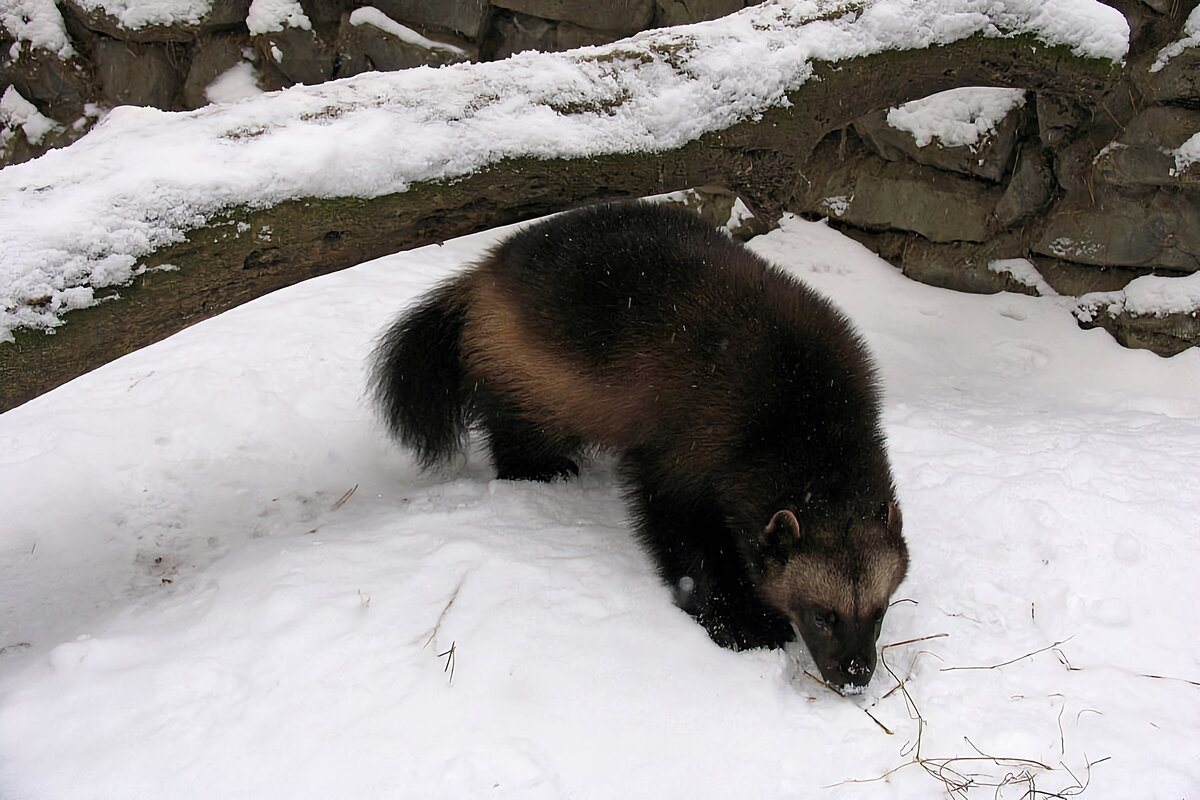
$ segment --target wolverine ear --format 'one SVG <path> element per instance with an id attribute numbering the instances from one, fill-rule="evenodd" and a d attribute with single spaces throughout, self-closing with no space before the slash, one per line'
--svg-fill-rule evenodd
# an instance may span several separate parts
<path id="1" fill-rule="evenodd" d="M 787 509 L 782 509 L 774 514 L 772 518 L 764 530 L 763 540 L 768 552 L 778 553 L 781 559 L 785 558 L 790 546 L 795 544 L 800 539 L 802 530 L 800 523 L 794 513 Z"/>

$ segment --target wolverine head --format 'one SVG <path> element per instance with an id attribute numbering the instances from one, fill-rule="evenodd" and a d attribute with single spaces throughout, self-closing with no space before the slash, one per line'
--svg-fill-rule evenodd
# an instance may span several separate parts
<path id="1" fill-rule="evenodd" d="M 867 685 L 875 669 L 877 657 L 876 644 L 891 596 L 907 572 L 908 552 L 901 534 L 901 512 L 893 500 L 848 517 L 834 514 L 804 515 L 789 507 L 776 512 L 761 533 L 762 558 L 759 589 L 764 599 L 788 618 L 808 648 L 825 681 L 836 687 L 859 688 Z"/>

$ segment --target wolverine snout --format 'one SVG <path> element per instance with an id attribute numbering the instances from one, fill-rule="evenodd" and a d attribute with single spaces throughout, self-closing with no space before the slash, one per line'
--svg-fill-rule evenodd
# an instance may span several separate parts
<path id="1" fill-rule="evenodd" d="M 816 659 L 822 676 L 828 684 L 851 694 L 859 692 L 868 685 L 873 675 L 875 666 L 873 654 L 862 654 L 850 656 L 838 660 L 834 657 L 828 660 Z"/>
<path id="2" fill-rule="evenodd" d="M 869 682 L 873 672 L 872 666 L 865 660 L 858 656 L 852 656 L 842 663 L 841 668 L 851 683 L 855 685 L 864 686 Z"/>

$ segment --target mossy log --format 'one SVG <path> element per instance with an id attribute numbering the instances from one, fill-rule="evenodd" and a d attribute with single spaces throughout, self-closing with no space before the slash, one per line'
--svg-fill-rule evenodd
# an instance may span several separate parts
<path id="1" fill-rule="evenodd" d="M 756 211 L 772 215 L 782 209 L 803 179 L 802 167 L 824 135 L 871 111 L 961 86 L 1009 86 L 1062 95 L 1084 102 L 1099 97 L 1120 76 L 1119 66 L 1102 59 L 1082 58 L 1029 37 L 991 38 L 976 36 L 949 45 L 920 50 L 892 51 L 832 64 L 817 63 L 815 76 L 789 96 L 790 106 L 767 110 L 761 117 L 703 136 L 676 150 L 656 153 L 624 153 L 584 159 L 506 160 L 453 182 L 417 184 L 405 192 L 370 198 L 305 198 L 263 209 L 231 208 L 207 225 L 189 232 L 185 241 L 162 249 L 141 260 L 145 270 L 133 283 L 110 292 L 113 300 L 67 314 L 66 323 L 51 334 L 31 330 L 18 330 L 15 342 L 0 344 L 0 410 L 9 409 L 124 354 L 164 338 L 192 324 L 280 288 L 387 254 L 607 198 L 641 196 L 701 185 L 723 185 L 738 193 Z"/>

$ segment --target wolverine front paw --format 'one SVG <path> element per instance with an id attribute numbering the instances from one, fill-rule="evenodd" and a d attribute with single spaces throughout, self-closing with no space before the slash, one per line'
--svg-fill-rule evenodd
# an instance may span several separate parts
<path id="1" fill-rule="evenodd" d="M 566 458 L 545 460 L 537 462 L 527 462 L 515 464 L 504 464 L 497 467 L 497 478 L 502 480 L 523 481 L 552 482 L 558 480 L 566 481 L 578 476 L 580 471 L 576 462 Z"/>
<path id="2" fill-rule="evenodd" d="M 761 613 L 754 612 L 742 615 L 733 615 L 708 613 L 699 615 L 697 619 L 705 628 L 712 640 L 720 646 L 736 651 L 760 648 L 778 649 L 794 639 L 794 632 L 790 624 L 781 616 L 768 609 L 764 609 Z"/>

